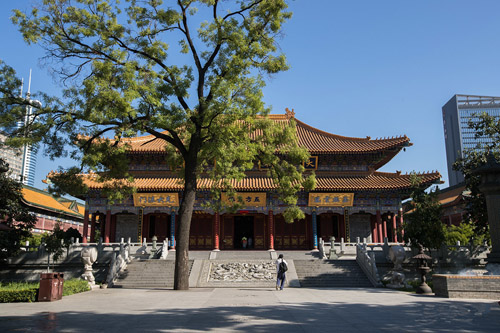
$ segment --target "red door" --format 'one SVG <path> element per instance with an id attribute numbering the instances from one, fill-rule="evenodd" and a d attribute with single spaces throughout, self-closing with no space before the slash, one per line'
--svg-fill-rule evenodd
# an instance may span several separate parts
<path id="1" fill-rule="evenodd" d="M 262 215 L 259 215 L 254 217 L 254 233 L 253 248 L 256 249 L 265 249 L 265 219 L 266 217 Z"/>
<path id="2" fill-rule="evenodd" d="M 225 217 L 221 217 L 222 221 L 221 242 L 220 247 L 221 245 L 221 249 L 234 249 L 234 234 L 233 217 L 231 216 L 223 216 Z"/>
<path id="3" fill-rule="evenodd" d="M 207 250 L 212 249 L 212 227 L 213 217 L 209 215 L 204 215 L 198 214 L 193 216 L 191 223 L 190 234 L 190 243 L 189 245 L 190 249 L 194 249 Z"/>
<path id="4" fill-rule="evenodd" d="M 308 249 L 309 246 L 307 240 L 307 226 L 306 219 L 298 221 L 291 223 L 286 223 L 284 219 L 280 214 L 275 217 L 275 249 Z"/>

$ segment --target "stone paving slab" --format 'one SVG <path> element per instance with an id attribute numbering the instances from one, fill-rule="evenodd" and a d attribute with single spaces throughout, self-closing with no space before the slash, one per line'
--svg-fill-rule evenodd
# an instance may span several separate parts
<path id="1" fill-rule="evenodd" d="M 380 331 L 403 332 L 497 332 L 500 325 L 500 307 L 496 301 L 486 300 L 458 300 L 418 295 L 383 289 L 362 289 L 290 288 L 280 291 L 269 288 L 196 288 L 188 291 L 103 289 L 65 297 L 59 301 L 48 303 L 26 303 L 0 304 L 0 331 L 33 332 L 230 332 L 376 332 Z"/>

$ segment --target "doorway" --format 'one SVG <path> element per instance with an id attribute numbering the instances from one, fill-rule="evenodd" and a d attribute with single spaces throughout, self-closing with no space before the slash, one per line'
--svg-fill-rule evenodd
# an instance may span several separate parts
<path id="1" fill-rule="evenodd" d="M 162 214 L 146 214 L 144 221 L 144 228 L 143 226 L 144 235 L 147 239 L 147 241 L 151 241 L 154 235 L 159 243 L 166 239 L 169 239 L 170 235 L 170 215 Z"/>
<path id="2" fill-rule="evenodd" d="M 322 214 L 317 216 L 317 229 L 318 237 L 323 239 L 325 242 L 329 242 L 331 237 L 335 237 L 336 242 L 340 242 L 340 231 L 339 220 L 338 215 L 334 214 Z"/>
<path id="3" fill-rule="evenodd" d="M 253 248 L 254 242 L 254 216 L 234 216 L 234 249 L 246 249 Z M 246 237 L 246 242 L 241 241 Z"/>

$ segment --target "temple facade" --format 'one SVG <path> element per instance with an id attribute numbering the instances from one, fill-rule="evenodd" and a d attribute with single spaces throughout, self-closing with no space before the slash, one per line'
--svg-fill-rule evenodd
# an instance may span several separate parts
<path id="1" fill-rule="evenodd" d="M 305 219 L 290 224 L 286 223 L 282 215 L 285 208 L 280 201 L 274 185 L 266 170 L 257 164 L 247 172 L 247 178 L 232 184 L 247 206 L 236 212 L 215 212 L 205 207 L 204 203 L 210 199 L 210 179 L 200 177 L 190 232 L 190 250 L 228 250 L 232 249 L 281 250 L 304 250 L 317 248 L 319 239 L 329 240 L 332 236 L 339 240 L 343 238 L 347 242 L 365 238 L 369 242 L 382 242 L 385 236 L 391 241 L 400 241 L 397 231 L 403 220 L 401 201 L 408 197 L 411 184 L 409 174 L 379 172 L 377 170 L 388 162 L 405 147 L 412 146 L 407 136 L 379 139 L 346 137 L 328 133 L 312 127 L 295 118 L 293 111 L 287 110 L 286 115 L 269 115 L 273 121 L 286 123 L 294 118 L 300 146 L 307 147 L 311 157 L 304 165 L 306 169 L 316 173 L 316 187 L 314 191 L 298 193 L 298 204 L 306 215 Z M 84 233 L 90 227 L 90 241 L 94 242 L 97 229 L 106 243 L 129 239 L 133 242 L 150 241 L 155 235 L 159 241 L 169 240 L 169 246 L 175 248 L 179 201 L 183 190 L 182 179 L 178 178 L 175 170 L 168 166 L 165 160 L 164 142 L 151 136 L 126 139 L 131 147 L 128 155 L 131 171 L 135 176 L 134 186 L 138 192 L 122 203 L 110 205 L 105 197 L 101 195 L 102 184 L 94 181 L 90 176 L 85 179 L 89 190 L 85 198 L 86 204 Z M 421 180 L 426 184 L 439 183 L 441 176 L 438 172 L 420 173 Z"/>

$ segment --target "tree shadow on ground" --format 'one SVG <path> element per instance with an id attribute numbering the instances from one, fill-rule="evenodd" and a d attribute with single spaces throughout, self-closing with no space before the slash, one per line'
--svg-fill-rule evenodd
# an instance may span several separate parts
<path id="1" fill-rule="evenodd" d="M 252 332 L 294 332 L 335 331 L 341 332 L 390 330 L 395 331 L 439 331 L 498 332 L 500 325 L 500 308 L 495 302 L 487 303 L 472 303 L 465 301 L 434 301 L 416 296 L 407 303 L 378 305 L 366 304 L 357 300 L 348 303 L 335 301 L 321 302 L 288 303 L 284 300 L 277 306 L 259 306 L 255 304 L 242 305 L 228 306 L 209 306 L 173 309 L 160 309 L 148 308 L 147 304 L 143 304 L 130 314 L 113 313 L 113 309 L 108 309 L 109 313 L 100 313 L 89 311 L 81 311 L 41 312 L 31 316 L 0 317 L 0 327 L 2 331 L 69 332 L 173 332 L 213 331 Z M 180 295 L 166 293 L 166 297 L 172 297 L 172 301 Z"/>

